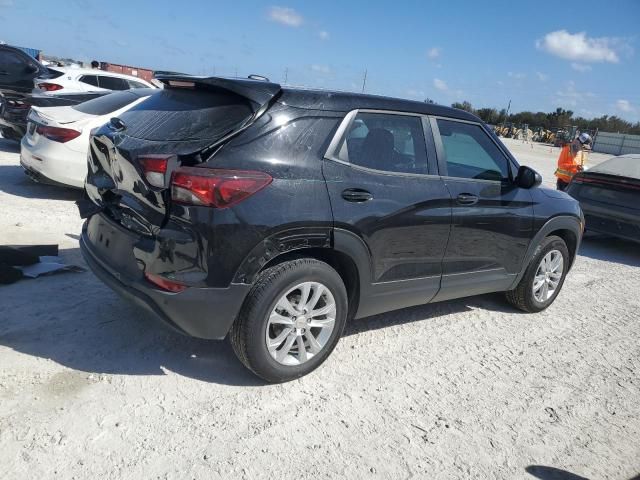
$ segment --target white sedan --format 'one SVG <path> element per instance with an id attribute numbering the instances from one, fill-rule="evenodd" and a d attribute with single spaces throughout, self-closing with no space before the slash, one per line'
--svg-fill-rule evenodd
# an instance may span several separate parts
<path id="1" fill-rule="evenodd" d="M 115 92 L 74 106 L 46 107 L 32 107 L 28 117 L 27 133 L 21 140 L 21 164 L 27 174 L 34 180 L 42 183 L 83 188 L 87 172 L 87 159 L 91 129 L 102 126 L 110 120 L 142 102 L 159 90 L 155 89 L 136 89 L 119 92 Z"/>
<path id="2" fill-rule="evenodd" d="M 48 71 L 53 75 L 46 78 L 39 78 L 34 80 L 35 86 L 38 89 L 52 95 L 58 95 L 70 93 L 116 91 L 141 88 L 154 88 L 154 85 L 138 77 L 95 69 L 86 69 L 74 67 L 48 67 Z"/>

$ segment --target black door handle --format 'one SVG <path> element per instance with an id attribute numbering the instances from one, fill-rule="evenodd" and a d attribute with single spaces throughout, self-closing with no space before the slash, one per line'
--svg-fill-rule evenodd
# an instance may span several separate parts
<path id="1" fill-rule="evenodd" d="M 365 190 L 361 189 L 347 189 L 342 192 L 342 198 L 348 201 L 353 202 L 365 202 L 371 200 L 373 197 L 371 193 Z"/>
<path id="2" fill-rule="evenodd" d="M 462 193 L 457 196 L 457 203 L 463 205 L 472 205 L 477 203 L 479 198 L 475 195 L 470 194 L 466 193 Z"/>

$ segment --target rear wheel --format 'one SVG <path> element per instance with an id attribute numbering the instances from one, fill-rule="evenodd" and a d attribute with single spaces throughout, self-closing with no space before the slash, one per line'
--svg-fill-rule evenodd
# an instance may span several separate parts
<path id="1" fill-rule="evenodd" d="M 232 329 L 230 338 L 234 351 L 243 364 L 261 378 L 273 383 L 282 382 L 298 378 L 314 370 L 328 357 L 341 336 L 347 316 L 347 292 L 341 278 L 335 270 L 325 263 L 314 259 L 306 258 L 284 262 L 266 270 L 259 275 Z"/>
<path id="2" fill-rule="evenodd" d="M 537 249 L 524 275 L 516 288 L 506 293 L 507 300 L 516 307 L 527 312 L 539 312 L 551 305 L 559 293 L 563 285 L 569 265 L 570 259 L 566 243 L 558 236 L 549 236 L 543 240 Z"/>

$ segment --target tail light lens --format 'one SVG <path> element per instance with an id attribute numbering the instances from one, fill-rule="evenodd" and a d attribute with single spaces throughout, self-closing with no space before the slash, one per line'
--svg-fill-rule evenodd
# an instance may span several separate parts
<path id="1" fill-rule="evenodd" d="M 191 167 L 183 167 L 176 170 L 172 175 L 171 196 L 172 200 L 178 203 L 219 208 L 227 208 L 240 202 L 264 188 L 272 182 L 272 177 L 265 173 L 256 171 L 247 171 L 215 169 Z"/>
<path id="2" fill-rule="evenodd" d="M 64 143 L 74 139 L 80 136 L 82 132 L 76 130 L 64 128 L 46 126 L 42 125 L 38 125 L 36 128 L 37 133 L 53 141 Z"/>
<path id="3" fill-rule="evenodd" d="M 39 83 L 38 86 L 41 90 L 48 91 L 55 91 L 60 90 L 64 87 L 62 86 L 54 83 L 42 82 L 44 83 Z"/>
<path id="4" fill-rule="evenodd" d="M 177 158 L 175 155 L 150 155 L 148 156 L 140 156 L 138 159 L 144 172 L 146 180 L 153 186 L 161 188 L 165 188 L 166 174 L 170 160 Z"/>
<path id="5" fill-rule="evenodd" d="M 148 281 L 157 287 L 170 292 L 177 293 L 187 290 L 188 286 L 181 283 L 169 280 L 164 277 L 146 272 L 145 271 L 144 275 L 147 281 Z"/>

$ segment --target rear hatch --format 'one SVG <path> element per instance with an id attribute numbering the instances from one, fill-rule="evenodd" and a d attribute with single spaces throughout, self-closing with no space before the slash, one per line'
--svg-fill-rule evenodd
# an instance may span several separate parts
<path id="1" fill-rule="evenodd" d="M 166 85 L 146 100 L 99 129 L 91 136 L 88 163 L 89 167 L 86 188 L 89 199 L 114 220 L 126 228 L 147 236 L 155 236 L 167 221 L 170 198 L 169 186 L 172 172 L 181 166 L 196 166 L 211 156 L 221 144 L 253 123 L 268 107 L 280 92 L 280 86 L 269 82 L 211 77 L 207 78 L 178 75 L 160 75 L 156 77 Z"/>
<path id="2" fill-rule="evenodd" d="M 587 200 L 599 204 L 603 204 L 621 207 L 631 210 L 640 210 L 639 199 L 640 201 L 640 179 L 630 177 L 626 177 L 589 170 L 575 176 L 570 194 L 577 195 L 580 200 Z"/>

